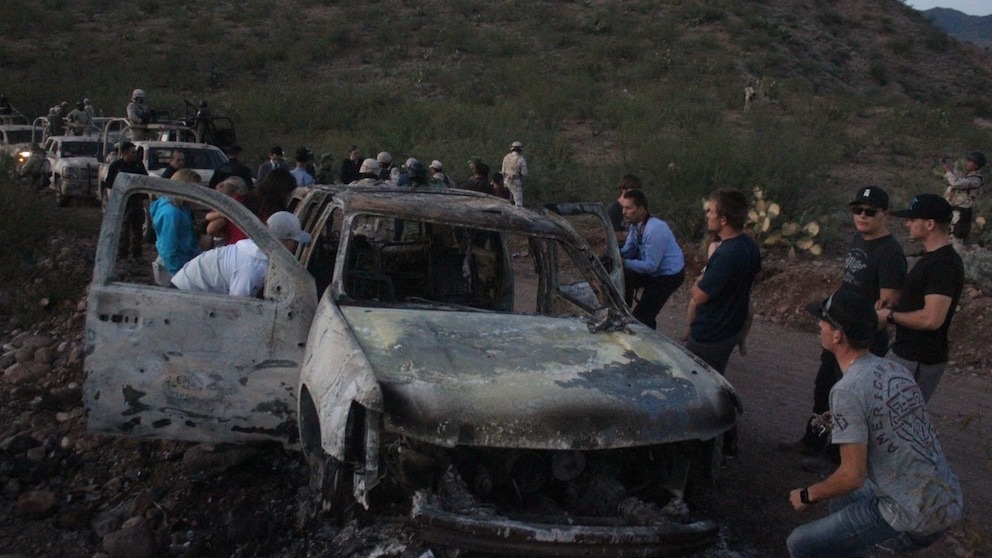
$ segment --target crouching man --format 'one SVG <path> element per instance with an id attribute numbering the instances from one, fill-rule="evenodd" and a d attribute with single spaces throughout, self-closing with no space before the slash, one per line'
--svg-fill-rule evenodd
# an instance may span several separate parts
<path id="1" fill-rule="evenodd" d="M 889 554 L 913 551 L 930 545 L 958 520 L 962 511 L 962 496 L 958 480 L 945 460 L 922 395 L 911 374 L 902 366 L 867 352 L 879 323 L 873 303 L 851 292 L 838 291 L 822 302 L 808 305 L 806 309 L 819 318 L 821 344 L 836 357 L 843 375 L 830 392 L 832 442 L 840 446 L 840 467 L 824 481 L 790 491 L 789 500 L 797 511 L 828 500 L 830 515 L 798 527 L 788 536 L 787 545 L 792 558 L 839 558 L 859 556 L 872 552 Z"/>
<path id="2" fill-rule="evenodd" d="M 227 294 L 233 296 L 256 296 L 262 289 L 268 267 L 268 256 L 250 239 L 243 239 L 234 244 L 230 244 L 204 252 L 187 262 L 171 279 L 172 284 L 182 291 Z M 291 252 L 295 252 L 299 244 L 306 244 L 312 240 L 308 232 L 302 230 L 298 218 L 292 213 L 281 211 L 273 214 L 266 222 L 271 233 Z"/>

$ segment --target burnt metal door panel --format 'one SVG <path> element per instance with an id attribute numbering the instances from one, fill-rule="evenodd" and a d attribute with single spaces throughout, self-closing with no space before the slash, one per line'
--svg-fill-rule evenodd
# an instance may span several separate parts
<path id="1" fill-rule="evenodd" d="M 297 445 L 296 402 L 300 365 L 316 304 L 313 280 L 287 250 L 241 205 L 220 193 L 190 184 L 156 178 L 122 174 L 115 184 L 101 232 L 87 306 L 84 398 L 90 431 L 109 434 L 209 442 L 241 442 L 274 441 L 289 447 Z M 230 217 L 268 254 L 270 262 L 263 298 L 184 292 L 176 289 L 115 280 L 117 242 L 126 196 L 137 192 L 178 196 L 218 209 Z"/>

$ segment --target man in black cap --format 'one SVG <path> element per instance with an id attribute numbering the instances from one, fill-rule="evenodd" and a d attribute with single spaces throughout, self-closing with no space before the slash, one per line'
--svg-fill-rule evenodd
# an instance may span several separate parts
<path id="1" fill-rule="evenodd" d="M 951 231 L 952 240 L 963 244 L 969 235 L 971 227 L 973 206 L 976 202 L 984 182 L 984 178 L 980 172 L 987 162 L 986 156 L 980 151 L 972 151 L 965 155 L 964 174 L 957 171 L 950 166 L 945 159 L 941 160 L 948 185 L 945 190 L 944 197 L 951 205 L 953 211 Z"/>
<path id="2" fill-rule="evenodd" d="M 890 359 L 903 365 L 913 374 L 927 402 L 933 394 L 948 362 L 948 330 L 963 289 L 964 271 L 962 259 L 951 245 L 949 232 L 952 215 L 951 205 L 942 197 L 932 194 L 922 194 L 914 197 L 907 209 L 893 212 L 896 217 L 906 218 L 910 237 L 923 245 L 924 254 L 909 273 L 900 299 L 893 308 L 881 308 L 877 310 L 879 320 L 895 326 L 896 332 Z"/>
<path id="3" fill-rule="evenodd" d="M 840 289 L 857 294 L 873 302 L 878 308 L 892 308 L 899 299 L 907 273 L 907 263 L 901 244 L 889 233 L 886 224 L 890 199 L 885 190 L 877 186 L 859 188 L 850 206 L 856 231 L 846 256 Z M 805 434 L 798 443 L 783 444 L 783 449 L 798 450 L 805 455 L 816 456 L 828 449 L 829 437 L 820 417 L 829 410 L 829 394 L 832 387 L 842 377 L 835 355 L 823 349 L 814 386 L 813 414 L 807 421 Z M 874 355 L 884 356 L 888 350 L 889 340 L 887 332 L 883 327 L 875 336 L 869 348 Z M 810 460 L 803 465 L 816 471 L 832 470 L 838 456 L 834 446 L 826 455 L 829 461 Z"/>
<path id="4" fill-rule="evenodd" d="M 797 527 L 786 540 L 789 553 L 793 558 L 832 558 L 842 556 L 860 556 L 869 552 L 891 554 L 915 551 L 930 545 L 961 517 L 963 501 L 959 482 L 945 459 L 922 394 L 909 371 L 897 363 L 872 355 L 868 350 L 876 332 L 878 319 L 872 302 L 852 292 L 841 289 L 822 302 L 805 307 L 819 319 L 821 345 L 836 358 L 844 377 L 831 389 L 829 422 L 833 439 L 840 449 L 840 467 L 823 481 L 790 491 L 789 501 L 798 512 L 829 499 L 829 515 Z"/>

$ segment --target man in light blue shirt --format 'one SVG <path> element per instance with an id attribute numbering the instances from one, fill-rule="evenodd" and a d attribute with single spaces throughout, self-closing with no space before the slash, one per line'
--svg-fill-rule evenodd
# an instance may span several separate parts
<path id="1" fill-rule="evenodd" d="M 625 299 L 635 318 L 652 329 L 657 327 L 656 317 L 671 295 L 680 287 L 684 280 L 684 255 L 667 223 L 649 214 L 647 198 L 641 190 L 632 189 L 625 191 L 620 199 L 624 221 L 628 224 L 629 230 L 626 241 L 621 251 L 623 260 L 626 290 Z M 643 287 L 643 292 L 635 307 L 633 303 L 634 291 Z"/>

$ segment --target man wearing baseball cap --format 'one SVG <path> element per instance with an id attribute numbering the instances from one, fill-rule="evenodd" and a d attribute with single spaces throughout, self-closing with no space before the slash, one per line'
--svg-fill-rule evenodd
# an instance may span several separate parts
<path id="1" fill-rule="evenodd" d="M 881 187 L 873 185 L 860 188 L 849 205 L 856 230 L 846 256 L 840 289 L 858 294 L 881 308 L 892 308 L 899 299 L 907 273 L 906 259 L 901 245 L 887 229 L 886 222 L 889 206 L 889 196 Z M 828 472 L 835 468 L 838 456 L 836 446 L 829 447 L 829 433 L 822 428 L 821 416 L 829 410 L 829 391 L 841 377 L 841 371 L 833 354 L 824 349 L 821 354 L 820 365 L 814 384 L 812 416 L 807 420 L 804 437 L 797 443 L 783 444 L 783 450 L 797 450 L 802 454 L 814 457 L 824 454 L 825 460 L 812 459 L 803 462 L 804 468 Z M 888 350 L 889 336 L 883 327 L 875 335 L 869 349 L 875 355 L 884 357 Z"/>
<path id="2" fill-rule="evenodd" d="M 268 255 L 257 246 L 253 240 L 245 239 L 234 243 L 203 252 L 185 264 L 171 279 L 172 284 L 181 290 L 191 292 L 204 292 L 237 296 L 255 296 L 262 287 L 268 267 Z M 298 244 L 308 244 L 311 239 L 310 234 L 302 230 L 298 218 L 290 212 L 281 211 L 273 214 L 266 222 L 270 231 L 290 252 L 295 252 Z"/>
<path id="3" fill-rule="evenodd" d="M 859 556 L 871 552 L 890 554 L 909 552 L 928 547 L 961 517 L 963 502 L 959 481 L 947 463 L 921 393 L 910 372 L 899 364 L 872 354 L 868 351 L 877 328 L 877 313 L 871 300 L 841 289 L 823 301 L 809 305 L 805 308 L 819 319 L 821 345 L 835 356 L 843 375 L 830 392 L 830 423 L 834 443 L 839 444 L 841 460 L 837 470 L 820 482 L 790 491 L 789 501 L 798 512 L 829 499 L 829 515 L 797 527 L 786 540 L 792 558 Z"/>
<path id="4" fill-rule="evenodd" d="M 963 289 L 964 271 L 962 259 L 951 245 L 949 233 L 953 213 L 950 204 L 940 196 L 932 194 L 920 194 L 913 198 L 908 208 L 893 212 L 893 216 L 905 218 L 911 239 L 921 243 L 925 253 L 909 272 L 899 302 L 892 308 L 878 308 L 877 313 L 880 322 L 896 326 L 895 340 L 892 345 L 890 359 L 903 365 L 913 374 L 927 402 L 933 394 L 948 362 L 948 330 Z"/>

